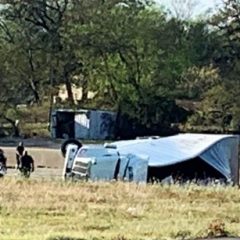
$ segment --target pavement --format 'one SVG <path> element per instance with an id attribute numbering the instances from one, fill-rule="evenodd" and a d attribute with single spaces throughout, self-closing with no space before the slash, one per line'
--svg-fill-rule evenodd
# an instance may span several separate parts
<path id="1" fill-rule="evenodd" d="M 60 148 L 50 148 L 46 145 L 45 147 L 34 147 L 33 143 L 31 141 L 31 144 L 26 144 L 26 142 L 24 142 L 25 148 L 32 157 L 33 157 L 35 166 L 35 171 L 31 174 L 31 178 L 52 179 L 57 179 L 61 178 L 62 174 L 62 171 L 64 163 L 64 159 L 61 153 Z M 15 146 L 11 146 L 11 144 L 5 144 L 8 146 L 6 146 L 0 142 L 0 147 L 4 152 L 4 153 L 7 158 L 7 167 L 8 167 L 7 171 L 6 178 L 11 177 L 16 177 L 16 178 L 20 177 L 19 171 L 15 168 L 16 166 L 16 144 Z"/>
<path id="2" fill-rule="evenodd" d="M 37 167 L 44 168 L 42 167 L 49 168 L 62 168 L 64 163 L 64 159 L 61 153 L 60 149 L 43 148 L 37 147 L 24 147 L 26 148 L 24 149 L 28 151 L 28 154 L 32 156 L 35 162 L 35 166 Z M 7 158 L 7 166 L 11 168 L 15 167 L 16 163 L 16 147 L 9 147 L 1 146 L 0 144 L 0 148 L 4 151 L 4 153 Z"/>

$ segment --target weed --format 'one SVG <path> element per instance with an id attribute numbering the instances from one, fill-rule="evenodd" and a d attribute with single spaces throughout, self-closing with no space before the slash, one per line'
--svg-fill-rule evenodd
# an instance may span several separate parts
<path id="1" fill-rule="evenodd" d="M 229 234 L 226 230 L 225 228 L 225 224 L 222 220 L 218 219 L 217 219 L 213 221 L 209 224 L 208 229 L 208 237 L 225 237 L 229 236 Z"/>
<path id="2" fill-rule="evenodd" d="M 77 238 L 62 236 L 59 236 L 55 237 L 51 237 L 46 240 L 85 240 L 87 239 L 81 238 Z"/>
<path id="3" fill-rule="evenodd" d="M 111 240 L 128 240 L 125 236 L 121 235 L 117 235 L 117 236 L 112 238 Z"/>

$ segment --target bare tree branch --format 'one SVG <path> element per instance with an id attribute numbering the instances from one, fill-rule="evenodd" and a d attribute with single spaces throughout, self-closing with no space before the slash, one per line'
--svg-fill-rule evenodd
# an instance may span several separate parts
<path id="1" fill-rule="evenodd" d="M 196 0 L 171 0 L 171 5 L 173 10 L 172 11 L 173 15 L 178 19 L 188 19 L 192 17 L 196 8 L 198 5 L 198 1 Z"/>

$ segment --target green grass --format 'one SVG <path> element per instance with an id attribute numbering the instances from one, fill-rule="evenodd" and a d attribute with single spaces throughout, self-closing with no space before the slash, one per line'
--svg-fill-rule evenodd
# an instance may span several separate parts
<path id="1" fill-rule="evenodd" d="M 0 240 L 7 240 L 83 240 L 87 239 L 124 240 L 137 239 L 141 240 L 174 239 L 189 239 L 202 236 L 227 234 L 236 236 L 240 234 L 240 198 L 239 189 L 232 187 L 201 187 L 193 185 L 185 186 L 138 185 L 127 183 L 113 182 L 99 183 L 67 183 L 59 181 L 53 181 L 1 179 L 0 184 L 1 189 L 0 200 Z"/>

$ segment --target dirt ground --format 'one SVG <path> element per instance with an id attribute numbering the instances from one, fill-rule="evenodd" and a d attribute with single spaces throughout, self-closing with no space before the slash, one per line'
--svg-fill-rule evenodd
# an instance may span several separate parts
<path id="1" fill-rule="evenodd" d="M 25 148 L 28 152 L 33 158 L 35 162 L 35 171 L 32 175 L 32 177 L 51 177 L 55 178 L 56 177 L 60 177 L 62 172 L 64 162 L 64 158 L 63 158 L 60 150 L 61 142 L 55 142 L 48 139 L 35 138 L 31 139 L 20 139 L 6 138 L 4 139 L 0 139 L 0 147 L 4 152 L 7 158 L 8 174 L 5 176 L 18 176 L 19 174 L 15 168 L 16 164 L 16 147 L 21 140 L 24 144 Z"/>
<path id="2" fill-rule="evenodd" d="M 45 167 L 48 168 L 61 168 L 63 165 L 64 159 L 61 154 L 60 149 L 39 148 L 34 147 L 24 147 L 33 158 L 35 162 L 35 166 L 41 168 Z M 7 165 L 11 168 L 13 168 L 16 164 L 16 148 L 14 147 L 8 147 L 0 146 L 3 150 L 7 158 Z"/>

